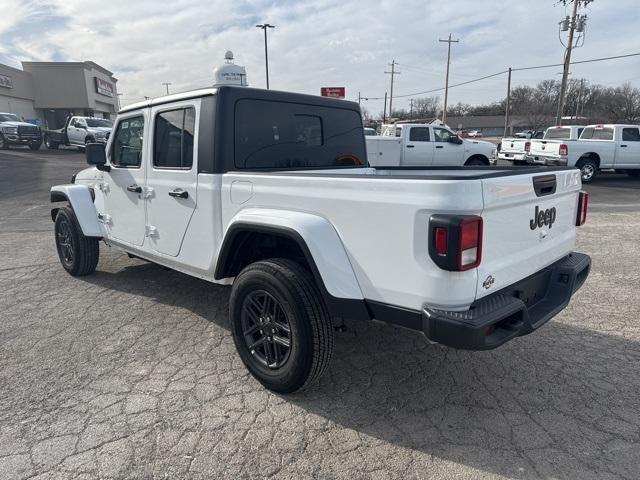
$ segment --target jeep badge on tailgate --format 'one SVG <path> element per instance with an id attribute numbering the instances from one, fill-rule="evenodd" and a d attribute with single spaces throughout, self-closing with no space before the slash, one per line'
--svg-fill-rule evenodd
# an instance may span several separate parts
<path id="1" fill-rule="evenodd" d="M 534 230 L 538 227 L 542 228 L 544 224 L 551 228 L 556 218 L 556 208 L 554 207 L 544 210 L 540 210 L 539 206 L 536 206 L 534 215 L 530 222 L 530 229 Z"/>

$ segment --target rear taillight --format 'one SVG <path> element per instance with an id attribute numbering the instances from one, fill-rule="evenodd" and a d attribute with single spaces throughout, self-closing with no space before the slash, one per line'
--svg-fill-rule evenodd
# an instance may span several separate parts
<path id="1" fill-rule="evenodd" d="M 559 154 L 562 155 L 568 155 L 568 146 L 565 144 L 560 144 L 559 147 Z"/>
<path id="2" fill-rule="evenodd" d="M 586 221 L 588 205 L 589 194 L 584 191 L 579 192 L 578 205 L 575 225 L 579 226 L 583 225 Z"/>
<path id="3" fill-rule="evenodd" d="M 476 267 L 481 263 L 483 222 L 481 216 L 465 216 L 433 215 L 430 220 L 430 237 L 429 252 L 432 259 L 439 267 L 451 271 L 465 271 Z"/>
<path id="4" fill-rule="evenodd" d="M 530 152 L 531 142 L 527 142 L 529 141 L 525 142 L 524 148 L 525 152 Z"/>

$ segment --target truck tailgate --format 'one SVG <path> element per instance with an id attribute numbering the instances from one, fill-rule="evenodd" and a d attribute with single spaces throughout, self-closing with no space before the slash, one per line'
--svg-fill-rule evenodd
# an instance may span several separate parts
<path id="1" fill-rule="evenodd" d="M 501 147 L 500 152 L 507 154 L 520 154 L 525 153 L 525 143 L 529 141 L 525 139 L 503 139 L 501 142 Z"/>
<path id="2" fill-rule="evenodd" d="M 477 298 L 483 297 L 512 284 L 538 271 L 570 253 L 573 249 L 575 240 L 575 224 L 578 202 L 578 194 L 581 184 L 578 170 L 567 169 L 550 172 L 531 173 L 482 179 L 484 201 L 482 258 L 478 271 Z M 555 179 L 555 189 L 551 186 Z"/>
<path id="3" fill-rule="evenodd" d="M 554 140 L 535 140 L 531 142 L 529 155 L 533 157 L 538 156 L 559 156 L 559 145 L 564 141 Z"/>

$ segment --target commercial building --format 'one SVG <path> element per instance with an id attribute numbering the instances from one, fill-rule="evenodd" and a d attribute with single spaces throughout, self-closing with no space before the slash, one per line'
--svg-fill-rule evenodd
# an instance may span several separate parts
<path id="1" fill-rule="evenodd" d="M 32 123 L 43 125 L 50 129 L 61 128 L 68 115 L 93 116 L 103 118 L 114 118 L 118 110 L 118 99 L 116 86 L 117 80 L 110 71 L 91 61 L 77 62 L 26 62 L 22 63 L 23 70 L 0 64 L 0 112 L 14 113 Z"/>

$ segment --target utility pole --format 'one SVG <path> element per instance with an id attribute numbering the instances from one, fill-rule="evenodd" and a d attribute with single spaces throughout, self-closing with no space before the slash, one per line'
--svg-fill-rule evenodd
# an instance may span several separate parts
<path id="1" fill-rule="evenodd" d="M 409 117 L 411 121 L 413 118 L 413 98 L 411 98 L 410 101 L 410 112 Z"/>
<path id="2" fill-rule="evenodd" d="M 387 92 L 385 92 L 384 101 L 383 121 L 383 124 L 386 124 L 386 115 L 387 109 L 386 111 L 387 103 Z"/>
<path id="3" fill-rule="evenodd" d="M 361 104 L 361 94 L 362 93 L 358 92 L 358 103 L 360 107 Z"/>
<path id="4" fill-rule="evenodd" d="M 163 82 L 162 85 L 165 86 L 166 90 L 166 95 L 169 95 L 169 86 L 173 84 L 169 82 Z"/>
<path id="5" fill-rule="evenodd" d="M 558 106 L 556 120 L 556 125 L 562 125 L 562 116 L 564 111 L 565 97 L 570 66 L 572 49 L 577 48 L 580 38 L 584 41 L 584 32 L 587 15 L 578 15 L 578 8 L 581 2 L 585 6 L 593 0 L 572 0 L 572 14 L 570 18 L 566 17 L 563 21 L 559 22 L 559 31 L 566 31 L 568 28 L 568 38 L 565 47 L 565 51 L 563 73 L 558 102 Z M 578 42 L 574 46 L 574 34 L 576 31 L 580 34 L 578 38 Z"/>
<path id="6" fill-rule="evenodd" d="M 266 80 L 266 88 L 269 89 L 269 78 L 268 61 L 268 57 L 267 34 L 267 29 L 270 28 L 275 28 L 275 26 L 266 23 L 264 24 L 260 24 L 255 27 L 263 29 L 264 33 L 265 58 Z"/>
<path id="7" fill-rule="evenodd" d="M 447 40 L 439 39 L 439 42 L 448 43 L 448 50 L 446 70 L 445 90 L 444 105 L 442 122 L 446 125 L 447 107 L 448 97 L 449 73 L 450 61 L 451 47 L 451 43 L 459 43 L 459 40 L 452 40 L 451 37 L 451 33 L 450 33 Z"/>
<path id="8" fill-rule="evenodd" d="M 390 119 L 393 115 L 392 107 L 393 97 L 394 75 L 399 74 L 402 72 L 395 71 L 395 66 L 398 64 L 393 59 L 391 64 L 388 64 L 392 67 L 390 72 L 385 71 L 384 73 L 386 74 L 390 74 L 391 76 L 390 94 L 389 105 L 389 113 Z"/>
<path id="9" fill-rule="evenodd" d="M 506 95 L 505 115 L 505 123 L 503 137 L 507 137 L 510 117 L 510 99 L 511 81 L 512 69 L 510 66 L 508 69 L 507 96 Z"/>

